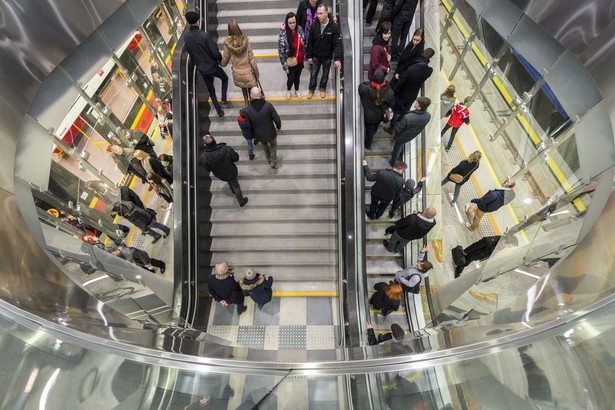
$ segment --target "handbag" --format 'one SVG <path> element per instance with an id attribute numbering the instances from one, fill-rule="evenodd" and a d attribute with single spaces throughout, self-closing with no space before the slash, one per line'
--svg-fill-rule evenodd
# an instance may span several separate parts
<path id="1" fill-rule="evenodd" d="M 288 57 L 286 60 L 287 65 L 288 67 L 292 67 L 297 66 L 298 62 L 298 61 L 297 57 L 293 57 L 295 56 L 291 57 Z"/>
<path id="2" fill-rule="evenodd" d="M 452 174 L 450 175 L 449 176 L 449 180 L 457 184 L 458 184 L 463 182 L 464 178 L 462 175 L 458 174 Z"/>

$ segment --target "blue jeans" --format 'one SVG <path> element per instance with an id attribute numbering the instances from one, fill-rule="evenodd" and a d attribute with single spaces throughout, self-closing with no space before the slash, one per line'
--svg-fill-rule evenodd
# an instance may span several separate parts
<path id="1" fill-rule="evenodd" d="M 446 177 L 442 180 L 441 185 L 442 186 L 443 186 L 447 184 L 449 182 L 453 182 L 454 184 L 455 185 L 454 190 L 452 202 L 457 202 L 462 184 L 460 184 L 454 183 L 455 182 L 449 180 L 448 177 Z"/>
<path id="2" fill-rule="evenodd" d="M 155 238 L 155 239 L 160 238 L 160 234 L 157 232 L 152 229 L 156 228 L 164 232 L 165 235 L 168 235 L 170 232 L 170 228 L 169 228 L 165 225 L 154 220 L 152 220 L 152 222 L 148 225 L 147 230 L 145 233 Z"/>
<path id="3" fill-rule="evenodd" d="M 252 138 L 248 139 L 246 138 L 248 153 L 249 155 L 253 155 L 253 140 Z"/>
<path id="4" fill-rule="evenodd" d="M 213 105 L 217 112 L 217 113 L 221 113 L 222 109 L 217 99 L 216 93 L 214 85 L 214 78 L 219 78 L 222 82 L 222 88 L 221 93 L 223 103 L 227 101 L 228 77 L 222 68 L 218 65 L 217 71 L 211 74 L 205 75 L 201 74 L 204 81 Z"/>
<path id="5" fill-rule="evenodd" d="M 332 58 L 326 59 L 319 59 L 315 57 L 312 57 L 313 63 L 311 67 L 310 79 L 308 88 L 312 93 L 316 90 L 318 75 L 322 65 L 322 75 L 319 88 L 321 90 L 325 90 L 328 82 L 328 78 L 332 61 Z"/>

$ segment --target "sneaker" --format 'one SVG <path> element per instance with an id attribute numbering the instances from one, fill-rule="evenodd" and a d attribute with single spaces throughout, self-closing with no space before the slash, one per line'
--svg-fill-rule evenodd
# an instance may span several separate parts
<path id="1" fill-rule="evenodd" d="M 242 202 L 241 201 L 239 205 L 241 206 L 239 207 L 244 207 L 248 202 L 248 197 L 244 197 L 243 201 Z"/>
<path id="2" fill-rule="evenodd" d="M 160 273 L 163 274 L 165 273 L 166 269 L 166 264 L 162 264 L 164 265 L 160 268 Z"/>
<path id="3" fill-rule="evenodd" d="M 291 94 L 290 90 L 286 92 L 286 99 L 289 100 L 291 99 Z"/>
<path id="4" fill-rule="evenodd" d="M 163 236 L 159 236 L 155 238 L 154 239 L 152 242 L 152 244 L 154 244 L 158 242 L 161 238 Z"/>
<path id="5" fill-rule="evenodd" d="M 310 90 L 307 95 L 307 99 L 312 99 L 313 95 L 314 95 L 314 91 L 312 90 Z"/>
<path id="6" fill-rule="evenodd" d="M 325 98 L 326 96 L 326 90 L 320 90 L 320 96 L 321 98 Z"/>
<path id="7" fill-rule="evenodd" d="M 300 99 L 302 98 L 302 95 L 301 94 L 297 89 L 294 93 L 294 97 Z"/>
<path id="8" fill-rule="evenodd" d="M 255 154 L 249 154 L 249 160 L 253 160 L 255 158 Z"/>

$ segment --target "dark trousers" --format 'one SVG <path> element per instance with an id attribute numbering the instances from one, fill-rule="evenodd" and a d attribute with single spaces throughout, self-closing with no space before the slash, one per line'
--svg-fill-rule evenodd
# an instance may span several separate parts
<path id="1" fill-rule="evenodd" d="M 379 219 L 384 213 L 387 207 L 392 200 L 386 200 L 371 196 L 371 200 L 370 209 L 368 212 L 368 216 L 372 219 Z"/>
<path id="2" fill-rule="evenodd" d="M 371 123 L 365 122 L 364 125 L 365 130 L 364 145 L 366 149 L 371 149 L 371 145 L 373 140 L 373 137 L 377 131 L 379 126 L 380 122 L 375 123 Z"/>
<path id="3" fill-rule="evenodd" d="M 241 88 L 244 100 L 245 106 L 247 107 L 250 101 L 250 89 L 248 88 Z"/>
<path id="4" fill-rule="evenodd" d="M 217 112 L 220 113 L 222 109 L 217 99 L 216 93 L 214 85 L 214 78 L 219 78 L 222 82 L 222 87 L 221 94 L 223 102 L 226 102 L 227 98 L 228 81 L 228 77 L 222 68 L 218 66 L 217 71 L 211 74 L 205 75 L 201 74 L 204 81 L 213 105 Z"/>
<path id="5" fill-rule="evenodd" d="M 365 18 L 366 23 L 371 24 L 377 8 L 378 0 L 364 0 L 363 3 L 363 8 L 366 9 L 369 3 L 369 7 L 366 13 Z"/>
<path id="6" fill-rule="evenodd" d="M 294 84 L 294 86 L 295 91 L 298 91 L 300 82 L 301 74 L 304 67 L 303 65 L 298 65 L 293 67 L 289 67 L 289 72 L 287 76 L 287 90 L 290 91 Z"/>
<path id="7" fill-rule="evenodd" d="M 161 235 L 152 228 L 155 228 L 161 230 L 167 236 L 170 232 L 170 228 L 169 228 L 165 225 L 154 220 L 152 220 L 148 226 L 146 231 L 144 233 L 156 239 L 160 237 Z"/>
<path id="8" fill-rule="evenodd" d="M 412 106 L 413 101 L 407 101 L 401 100 L 396 98 L 393 109 L 393 118 L 391 122 L 391 127 L 394 128 L 397 122 L 404 115 L 409 112 Z"/>
<path id="9" fill-rule="evenodd" d="M 309 84 L 309 90 L 313 92 L 316 88 L 317 84 L 318 76 L 321 66 L 322 66 L 322 76 L 320 81 L 319 90 L 325 90 L 328 82 L 328 78 L 332 62 L 332 58 L 326 59 L 321 59 L 314 57 L 312 59 L 313 63 L 311 67 L 310 79 Z"/>
<path id="10" fill-rule="evenodd" d="M 398 61 L 405 47 L 408 35 L 412 20 L 407 20 L 398 18 L 394 18 L 393 20 L 391 42 L 391 61 Z"/>
<path id="11" fill-rule="evenodd" d="M 236 197 L 236 198 L 239 203 L 242 203 L 244 199 L 238 180 L 235 178 L 234 180 L 226 181 L 228 184 L 233 194 L 234 193 Z"/>
<path id="12" fill-rule="evenodd" d="M 391 156 L 391 162 L 390 160 L 391 165 L 394 165 L 395 163 L 399 158 L 401 154 L 401 152 L 405 144 L 404 142 L 396 141 L 395 140 Z"/>
<path id="13" fill-rule="evenodd" d="M 150 264 L 155 267 L 157 267 L 161 269 L 166 267 L 166 265 L 164 261 L 152 258 L 150 258 Z"/>
<path id="14" fill-rule="evenodd" d="M 453 127 L 447 123 L 444 128 L 441 132 L 441 137 L 445 136 L 444 135 L 448 130 L 448 129 L 452 128 L 451 134 L 448 142 L 446 145 L 446 151 L 450 150 L 455 138 L 455 136 L 459 129 L 459 127 Z"/>

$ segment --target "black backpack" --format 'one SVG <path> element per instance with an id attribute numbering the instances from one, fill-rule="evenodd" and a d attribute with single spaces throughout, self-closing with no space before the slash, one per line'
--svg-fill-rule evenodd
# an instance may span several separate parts
<path id="1" fill-rule="evenodd" d="M 409 292 L 415 294 L 419 294 L 420 292 L 420 287 L 422 280 L 422 279 L 421 275 L 416 274 L 412 274 L 408 279 L 409 281 L 412 276 L 419 276 L 419 282 L 413 287 L 408 289 Z"/>

